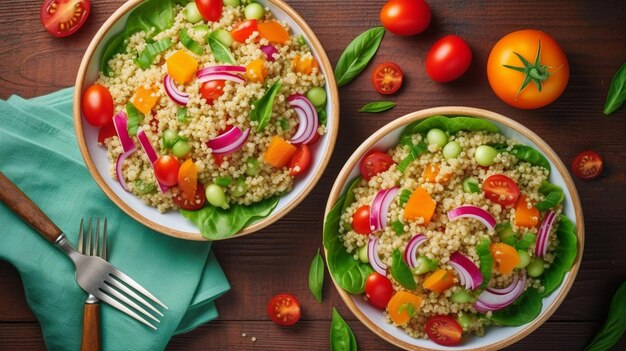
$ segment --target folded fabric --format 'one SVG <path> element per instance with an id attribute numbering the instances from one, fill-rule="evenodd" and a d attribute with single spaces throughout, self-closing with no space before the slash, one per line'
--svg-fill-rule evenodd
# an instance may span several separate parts
<path id="1" fill-rule="evenodd" d="M 13 95 L 8 101 L 0 101 L 0 170 L 42 209 L 55 224 L 61 228 L 72 243 L 76 243 L 81 218 L 108 218 L 109 261 L 149 290 L 169 307 L 156 332 L 104 303 L 101 309 L 102 346 L 104 350 L 155 350 L 164 349 L 172 335 L 188 331 L 216 317 L 217 313 L 213 301 L 230 288 L 228 282 L 210 249 L 210 243 L 183 241 L 154 232 L 135 221 L 120 210 L 104 195 L 90 175 L 79 152 L 72 121 L 72 105 L 73 89 L 68 88 L 46 96 L 26 100 Z M 87 294 L 76 284 L 73 264 L 64 254 L 41 237 L 5 206 L 0 204 L 0 259 L 8 261 L 17 268 L 22 278 L 27 301 L 40 323 L 46 345 L 49 350 L 79 350 L 82 327 L 82 307 Z"/>

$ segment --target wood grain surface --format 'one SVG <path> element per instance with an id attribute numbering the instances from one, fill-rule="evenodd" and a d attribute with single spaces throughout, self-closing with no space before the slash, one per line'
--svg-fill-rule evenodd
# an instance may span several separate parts
<path id="1" fill-rule="evenodd" d="M 586 222 L 586 242 L 581 271 L 567 298 L 551 319 L 535 332 L 509 349 L 516 350 L 582 350 L 601 326 L 608 309 L 608 301 L 619 284 L 626 279 L 626 172 L 626 107 L 607 118 L 601 113 L 610 81 L 617 68 L 626 60 L 626 1 L 538 0 L 523 1 L 428 0 L 433 12 L 433 22 L 424 34 L 408 38 L 387 34 L 373 62 L 394 61 L 404 69 L 406 81 L 401 91 L 389 99 L 399 103 L 396 108 L 382 114 L 363 114 L 355 112 L 364 104 L 382 98 L 372 88 L 369 78 L 373 65 L 369 66 L 355 81 L 340 89 L 341 101 L 340 133 L 334 155 L 322 179 L 306 200 L 279 222 L 254 235 L 215 244 L 214 249 L 232 285 L 232 290 L 217 301 L 220 318 L 189 333 L 174 337 L 167 348 L 174 350 L 328 350 L 331 308 L 335 305 L 354 331 L 361 350 L 395 350 L 360 324 L 343 304 L 327 276 L 323 304 L 318 304 L 308 290 L 308 272 L 310 260 L 321 245 L 322 213 L 333 181 L 352 151 L 374 131 L 393 119 L 418 109 L 447 105 L 464 105 L 492 110 L 521 122 L 549 143 L 567 165 L 582 150 L 594 149 L 604 157 L 605 170 L 600 178 L 589 182 L 575 180 L 581 199 Z M 93 0 L 91 14 L 85 27 L 71 37 L 57 40 L 46 33 L 39 21 L 39 1 L 5 0 L 0 3 L 0 99 L 14 94 L 31 97 L 73 85 L 80 59 L 90 40 L 102 23 L 124 1 L 118 0 Z M 541 29 L 555 37 L 570 59 L 571 75 L 568 87 L 560 99 L 547 107 L 531 112 L 508 107 L 493 94 L 487 81 L 485 67 L 490 49 L 501 36 L 523 27 Z M 382 0 L 288 0 L 314 30 L 334 65 L 345 46 L 360 32 L 377 24 Z M 0 262 L 0 350 L 45 350 L 38 324 L 25 302 L 19 275 L 7 262 Z M 469 71 L 460 80 L 447 84 L 438 84 L 428 79 L 423 68 L 426 51 L 440 36 L 453 33 L 463 36 L 472 47 L 474 58 Z M 265 304 L 272 295 L 285 291 L 293 292 L 302 302 L 303 318 L 294 328 L 279 328 L 266 317 Z M 626 351 L 626 337 L 615 346 Z"/>

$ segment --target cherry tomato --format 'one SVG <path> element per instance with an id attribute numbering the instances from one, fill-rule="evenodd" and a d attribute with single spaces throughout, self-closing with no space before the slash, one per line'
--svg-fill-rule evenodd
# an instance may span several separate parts
<path id="1" fill-rule="evenodd" d="M 267 306 L 267 312 L 273 322 L 282 326 L 289 326 L 295 324 L 300 318 L 301 314 L 300 303 L 294 295 L 287 293 L 281 293 L 271 298 Z"/>
<path id="2" fill-rule="evenodd" d="M 589 150 L 583 152 L 576 156 L 572 163 L 572 169 L 575 175 L 581 179 L 591 179 L 595 178 L 601 174 L 603 167 L 603 161 L 599 154 L 594 151 Z"/>
<path id="3" fill-rule="evenodd" d="M 167 186 L 175 186 L 178 182 L 178 176 L 180 165 L 179 161 L 175 157 L 167 155 L 161 155 L 154 164 L 154 170 L 156 178 L 163 184 Z"/>
<path id="4" fill-rule="evenodd" d="M 219 21 L 222 13 L 223 5 L 223 0 L 195 0 L 195 3 L 200 13 L 205 20 L 213 22 Z"/>
<path id="5" fill-rule="evenodd" d="M 394 93 L 400 89 L 403 81 L 403 73 L 399 66 L 391 62 L 385 62 L 376 66 L 371 77 L 372 83 L 377 91 L 378 92 L 385 95 Z"/>
<path id="6" fill-rule="evenodd" d="M 455 35 L 448 35 L 437 41 L 430 49 L 427 55 L 425 65 L 427 73 L 432 80 L 439 82 L 448 82 L 456 79 L 463 75 L 470 66 L 472 59 L 472 54 L 471 49 L 465 40 Z"/>
<path id="7" fill-rule="evenodd" d="M 492 89 L 497 96 L 509 105 L 523 109 L 534 109 L 542 107 L 556 100 L 563 92 L 567 85 L 569 77 L 569 64 L 564 52 L 555 40 L 547 34 L 538 30 L 522 30 L 508 34 L 498 41 L 492 49 L 488 59 L 487 68 L 488 79 Z M 516 53 L 526 60 L 529 65 L 528 70 Z M 541 46 L 541 53 L 537 60 L 539 45 Z M 531 79 L 526 81 L 527 76 Z"/>
<path id="8" fill-rule="evenodd" d="M 216 80 L 212 81 L 204 82 L 200 88 L 200 93 L 202 97 L 206 100 L 209 105 L 212 105 L 216 99 L 223 95 L 224 92 L 223 89 L 225 85 L 225 80 Z"/>
<path id="9" fill-rule="evenodd" d="M 373 152 L 365 155 L 360 164 L 360 170 L 361 174 L 366 181 L 368 181 L 376 175 L 389 169 L 394 162 L 392 158 L 388 154 L 381 152 Z"/>
<path id="10" fill-rule="evenodd" d="M 356 210 L 352 217 L 352 227 L 356 232 L 360 234 L 367 235 L 371 233 L 372 231 L 370 224 L 370 206 L 366 205 L 363 205 Z"/>
<path id="11" fill-rule="evenodd" d="M 104 144 L 105 140 L 113 136 L 117 135 L 115 129 L 114 124 L 111 123 L 104 126 L 100 128 L 98 135 L 98 143 L 100 144 Z"/>
<path id="12" fill-rule="evenodd" d="M 241 43 L 245 43 L 245 41 L 254 33 L 252 32 L 258 31 L 258 23 L 256 19 L 251 19 L 239 23 L 234 25 L 231 34 L 233 37 L 233 39 Z"/>
<path id="13" fill-rule="evenodd" d="M 82 97 L 82 104 L 83 114 L 88 123 L 92 125 L 92 126 L 101 127 L 112 123 L 112 119 L 114 110 L 113 98 L 107 88 L 98 84 L 94 84 L 85 91 Z"/>
<path id="14" fill-rule="evenodd" d="M 427 3 L 422 0 L 390 0 L 381 8 L 380 17 L 381 22 L 385 28 L 395 34 L 404 36 L 415 35 L 425 30 L 431 22 L 431 12 Z"/>
<path id="15" fill-rule="evenodd" d="M 305 172 L 309 167 L 311 163 L 311 154 L 310 150 L 308 146 L 303 144 L 298 147 L 298 149 L 290 161 L 290 166 L 289 164 L 290 172 L 290 176 L 296 176 L 301 174 Z"/>
<path id="16" fill-rule="evenodd" d="M 520 191 L 515 181 L 504 175 L 500 174 L 496 174 L 488 177 L 483 183 L 482 189 L 486 198 L 503 206 L 511 206 L 516 203 L 520 195 Z"/>
<path id="17" fill-rule="evenodd" d="M 205 190 L 202 184 L 199 181 L 196 188 L 195 197 L 191 200 L 185 197 L 180 189 L 172 195 L 172 200 L 176 205 L 182 209 L 190 211 L 195 211 L 200 209 L 205 205 L 206 199 Z"/>
<path id="18" fill-rule="evenodd" d="M 77 31 L 85 22 L 90 12 L 90 0 L 45 0 L 42 4 L 40 12 L 40 16 L 42 23 L 49 33 L 57 37 L 65 37 L 70 35 Z"/>
<path id="19" fill-rule="evenodd" d="M 366 279 L 365 284 L 365 295 L 369 304 L 378 309 L 385 310 L 394 292 L 393 286 L 387 277 L 376 272 L 372 272 Z"/>
<path id="20" fill-rule="evenodd" d="M 449 346 L 453 346 L 459 344 L 461 340 L 463 330 L 457 321 L 451 317 L 447 316 L 437 315 L 429 318 L 426 322 L 425 331 L 429 338 L 440 345 Z"/>

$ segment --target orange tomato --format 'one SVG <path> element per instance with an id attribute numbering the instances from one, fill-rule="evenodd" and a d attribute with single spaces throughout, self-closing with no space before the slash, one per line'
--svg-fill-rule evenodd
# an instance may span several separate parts
<path id="1" fill-rule="evenodd" d="M 512 246 L 502 243 L 492 243 L 489 248 L 494 259 L 495 263 L 495 270 L 503 274 L 507 274 L 513 271 L 514 268 L 519 264 L 520 260 L 519 254 L 517 252 Z"/>
<path id="2" fill-rule="evenodd" d="M 516 209 L 514 221 L 516 226 L 521 227 L 528 227 L 528 228 L 537 226 L 539 223 L 540 214 L 539 210 L 535 207 L 528 208 L 527 201 L 527 197 L 524 195 L 520 195 L 516 204 Z"/>
<path id="3" fill-rule="evenodd" d="M 421 305 L 423 298 L 419 296 L 406 291 L 399 291 L 393 295 L 387 306 L 387 311 L 390 318 L 396 325 L 406 325 L 414 315 Z"/>
<path id="4" fill-rule="evenodd" d="M 451 178 L 452 174 L 448 173 L 442 174 L 439 177 L 440 170 L 439 166 L 435 164 L 430 165 L 426 166 L 422 175 L 422 178 L 428 182 L 435 183 L 445 183 Z"/>
<path id="5" fill-rule="evenodd" d="M 261 59 L 257 59 L 252 61 L 246 65 L 246 76 L 249 81 L 254 82 L 263 82 L 268 73 L 268 71 L 265 65 L 265 61 Z"/>
<path id="6" fill-rule="evenodd" d="M 258 29 L 261 37 L 262 37 L 273 43 L 283 44 L 288 41 L 289 37 L 288 33 L 281 24 L 275 21 L 265 21 L 267 22 L 258 23 Z"/>
<path id="7" fill-rule="evenodd" d="M 187 159 L 180 167 L 178 173 L 178 184 L 182 192 L 183 197 L 188 200 L 193 200 L 195 196 L 197 188 L 198 169 L 194 162 L 190 159 Z"/>
<path id="8" fill-rule="evenodd" d="M 435 292 L 442 293 L 454 285 L 454 274 L 451 272 L 444 269 L 438 269 L 426 278 L 423 284 L 424 288 Z"/>
<path id="9" fill-rule="evenodd" d="M 488 59 L 487 72 L 489 82 L 495 94 L 505 102 L 512 106 L 523 109 L 534 109 L 542 107 L 556 100 L 563 92 L 567 85 L 569 77 L 569 65 L 566 55 L 556 41 L 550 35 L 538 30 L 520 30 L 506 35 L 495 44 Z M 518 55 L 522 57 L 526 62 L 525 64 Z M 539 46 L 541 51 L 538 56 Z"/>
<path id="10" fill-rule="evenodd" d="M 296 56 L 292 61 L 292 65 L 295 72 L 297 72 L 305 74 L 310 74 L 313 72 L 313 68 L 319 68 L 317 61 L 313 57 L 305 58 L 301 58 L 300 56 Z"/>

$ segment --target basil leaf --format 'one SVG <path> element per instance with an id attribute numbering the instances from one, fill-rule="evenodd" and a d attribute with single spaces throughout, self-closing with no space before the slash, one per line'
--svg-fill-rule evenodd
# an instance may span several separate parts
<path id="1" fill-rule="evenodd" d="M 323 260 L 320 253 L 320 250 L 318 249 L 317 253 L 314 257 L 310 267 L 309 274 L 309 288 L 316 299 L 320 304 L 322 301 L 322 292 L 324 277 L 324 267 Z"/>
<path id="2" fill-rule="evenodd" d="M 331 324 L 330 339 L 330 351 L 357 351 L 357 345 L 355 337 L 351 329 L 350 328 L 340 315 L 337 310 L 333 306 L 333 311 Z"/>
<path id="3" fill-rule="evenodd" d="M 566 216 L 562 215 L 559 221 L 556 233 L 558 241 L 558 244 L 554 252 L 555 257 L 553 262 L 547 270 L 543 274 L 541 279 L 544 290 L 541 295 L 545 297 L 549 295 L 561 285 L 565 275 L 571 268 L 575 261 L 577 255 L 577 251 L 578 240 L 576 234 L 575 224 L 569 220 Z"/>
<path id="4" fill-rule="evenodd" d="M 144 115 L 140 113 L 137 109 L 132 103 L 128 102 L 125 107 L 126 109 L 128 121 L 127 128 L 129 135 L 133 136 L 137 134 L 139 126 L 144 119 Z"/>
<path id="5" fill-rule="evenodd" d="M 259 123 L 257 130 L 262 131 L 266 127 L 269 122 L 271 117 L 274 99 L 275 97 L 282 87 L 281 82 L 277 81 L 266 91 L 262 97 L 253 103 L 254 108 L 250 110 L 249 117 L 252 121 L 258 121 Z"/>
<path id="6" fill-rule="evenodd" d="M 402 132 L 402 136 L 419 133 L 425 136 L 428 131 L 434 128 L 440 129 L 450 134 L 454 134 L 460 131 L 482 131 L 494 133 L 500 132 L 497 126 L 490 121 L 478 118 L 461 116 L 457 117 L 434 116 L 422 120 L 416 121 L 406 126 Z"/>
<path id="7" fill-rule="evenodd" d="M 368 103 L 358 110 L 358 112 L 376 113 L 385 111 L 390 109 L 396 106 L 396 103 L 388 101 L 375 101 L 377 102 L 372 102 Z"/>
<path id="8" fill-rule="evenodd" d="M 397 169 L 403 173 L 408 168 L 411 163 L 415 160 L 423 153 L 428 151 L 428 147 L 423 140 L 417 144 L 410 146 L 410 151 L 408 155 L 399 163 Z"/>
<path id="9" fill-rule="evenodd" d="M 342 86 L 348 83 L 352 80 L 365 68 L 376 52 L 385 33 L 384 27 L 374 27 L 362 33 L 354 39 L 342 53 L 338 61 L 334 71 L 338 86 Z"/>
<path id="10" fill-rule="evenodd" d="M 196 41 L 190 37 L 186 29 L 184 29 L 179 33 L 180 41 L 183 45 L 183 46 L 192 52 L 198 55 L 203 55 L 204 53 L 204 48 Z"/>
<path id="11" fill-rule="evenodd" d="M 348 188 L 346 192 L 346 197 L 343 205 L 341 209 L 341 213 L 345 213 L 346 212 L 348 207 L 355 201 L 354 189 L 360 184 L 361 180 L 361 176 L 357 176 L 352 182 Z M 351 223 L 346 223 L 345 222 L 344 227 L 348 227 L 351 226 Z"/>
<path id="12" fill-rule="evenodd" d="M 591 342 L 583 351 L 601 351 L 610 350 L 620 339 L 626 331 L 626 280 L 620 286 L 612 298 L 607 319 L 598 333 Z"/>
<path id="13" fill-rule="evenodd" d="M 526 324 L 536 319 L 536 317 L 540 314 L 542 307 L 542 297 L 536 289 L 532 288 L 527 288 L 527 290 L 512 304 L 503 309 L 492 312 L 492 316 L 488 318 L 500 326 L 518 326 Z"/>
<path id="14" fill-rule="evenodd" d="M 615 74 L 611 82 L 606 101 L 605 106 L 603 111 L 605 115 L 610 115 L 623 105 L 626 100 L 626 63 L 624 63 L 618 70 Z"/>
<path id="15" fill-rule="evenodd" d="M 554 208 L 564 200 L 565 196 L 563 190 L 558 186 L 546 181 L 543 181 L 538 191 L 544 195 L 545 195 L 545 199 L 537 204 L 535 207 L 541 211 L 544 212 L 550 209 Z"/>
<path id="16" fill-rule="evenodd" d="M 211 50 L 216 61 L 226 63 L 232 64 L 236 64 L 235 60 L 229 48 L 217 39 L 218 31 L 209 34 L 208 39 L 208 43 Z"/>
<path id="17" fill-rule="evenodd" d="M 491 279 L 492 274 L 493 262 L 493 258 L 489 249 L 491 242 L 488 238 L 484 238 L 484 239 L 480 241 L 478 245 L 476 245 L 476 251 L 480 261 L 479 268 L 483 277 L 483 282 L 480 287 L 480 289 L 484 289 L 488 284 Z"/>
<path id="18" fill-rule="evenodd" d="M 153 43 L 147 44 L 143 51 L 140 54 L 135 63 L 142 69 L 147 69 L 153 62 L 157 55 L 161 54 L 172 46 L 171 38 L 165 38 Z"/>
<path id="19" fill-rule="evenodd" d="M 230 208 L 225 210 L 214 206 L 205 207 L 196 211 L 179 210 L 181 214 L 198 226 L 202 235 L 206 238 L 211 240 L 215 240 L 227 238 L 237 233 L 244 227 L 257 219 L 267 217 L 277 205 L 279 201 L 279 197 L 272 197 L 253 204 L 249 206 L 237 204 L 231 204 Z"/>
<path id="20" fill-rule="evenodd" d="M 543 154 L 531 147 L 524 145 L 519 144 L 512 146 L 511 150 L 508 150 L 508 146 L 502 145 L 495 145 L 494 148 L 499 152 L 506 152 L 511 154 L 517 157 L 521 161 L 527 162 L 534 166 L 539 166 L 551 171 L 551 167 L 549 162 Z"/>
<path id="21" fill-rule="evenodd" d="M 397 249 L 395 249 L 392 256 L 392 263 L 390 271 L 393 278 L 401 285 L 407 289 L 413 290 L 417 289 L 417 284 L 409 267 L 407 266 L 402 257 L 402 253 Z"/>

